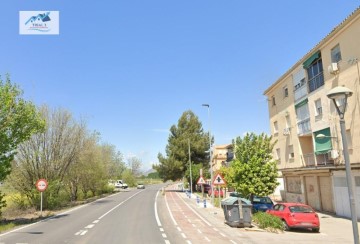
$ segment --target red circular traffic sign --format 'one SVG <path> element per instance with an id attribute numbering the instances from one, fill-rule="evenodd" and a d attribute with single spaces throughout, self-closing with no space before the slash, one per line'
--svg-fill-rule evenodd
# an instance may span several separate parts
<path id="1" fill-rule="evenodd" d="M 41 192 L 45 191 L 48 185 L 48 182 L 44 179 L 39 179 L 38 181 L 37 179 L 36 186 L 37 190 Z"/>

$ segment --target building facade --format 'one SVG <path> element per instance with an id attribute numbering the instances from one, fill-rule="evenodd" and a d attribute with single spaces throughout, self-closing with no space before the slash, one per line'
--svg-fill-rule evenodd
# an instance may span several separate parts
<path id="1" fill-rule="evenodd" d="M 273 150 L 274 158 L 278 160 L 278 167 L 284 180 L 284 200 L 290 202 L 300 202 L 308 204 L 320 211 L 335 213 L 340 216 L 350 217 L 350 207 L 347 187 L 342 144 L 342 139 L 347 140 L 352 172 L 352 179 L 357 207 L 357 213 L 360 218 L 360 78 L 359 64 L 360 54 L 360 7 L 336 27 L 302 58 L 264 92 L 269 102 L 268 106 L 271 131 L 273 137 L 277 142 Z M 353 91 L 353 95 L 349 98 L 345 115 L 346 127 L 346 138 L 341 137 L 339 118 L 333 103 L 326 95 L 333 87 L 345 86 Z"/>
<path id="2" fill-rule="evenodd" d="M 213 149 L 212 162 L 212 168 L 214 172 L 215 172 L 219 171 L 222 166 L 228 166 L 228 164 L 233 158 L 233 145 L 231 144 L 227 144 L 223 145 L 214 145 Z"/>

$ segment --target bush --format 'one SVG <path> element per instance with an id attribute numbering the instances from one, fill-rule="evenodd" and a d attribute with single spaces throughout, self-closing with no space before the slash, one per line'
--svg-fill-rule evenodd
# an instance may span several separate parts
<path id="1" fill-rule="evenodd" d="M 263 212 L 258 212 L 254 214 L 252 218 L 255 223 L 262 229 L 266 229 L 271 231 L 282 230 L 284 229 L 284 226 L 281 219 L 277 217 L 267 213 Z"/>

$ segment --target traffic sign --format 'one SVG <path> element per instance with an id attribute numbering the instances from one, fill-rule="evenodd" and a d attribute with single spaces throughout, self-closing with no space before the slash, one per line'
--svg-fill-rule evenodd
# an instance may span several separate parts
<path id="1" fill-rule="evenodd" d="M 201 176 L 200 176 L 197 182 L 197 184 L 205 184 L 206 183 L 203 177 Z"/>
<path id="2" fill-rule="evenodd" d="M 214 179 L 213 184 L 216 185 L 226 185 L 226 183 L 224 179 L 221 175 L 222 174 L 217 174 L 215 178 Z"/>
<path id="3" fill-rule="evenodd" d="M 37 190 L 41 192 L 45 191 L 48 185 L 48 182 L 44 179 L 39 179 L 38 181 L 37 179 L 36 186 Z"/>

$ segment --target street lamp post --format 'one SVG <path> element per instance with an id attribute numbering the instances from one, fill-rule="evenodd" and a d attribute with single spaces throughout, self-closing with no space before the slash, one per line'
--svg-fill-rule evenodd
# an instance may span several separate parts
<path id="1" fill-rule="evenodd" d="M 211 129 L 210 118 L 210 105 L 208 104 L 203 104 L 201 105 L 208 108 L 208 117 L 209 123 L 208 121 L 209 131 L 209 154 L 210 170 L 211 180 L 210 184 L 211 188 L 211 204 L 214 205 L 214 195 L 213 182 L 213 175 L 212 160 L 211 141 L 211 132 L 210 127 Z"/>
<path id="2" fill-rule="evenodd" d="M 357 218 L 355 201 L 353 191 L 353 186 L 352 181 L 350 161 L 349 162 L 348 146 L 346 138 L 346 132 L 344 116 L 346 110 L 347 102 L 347 98 L 351 96 L 353 92 L 349 89 L 345 87 L 338 86 L 329 91 L 327 95 L 328 98 L 333 100 L 333 102 L 338 113 L 340 118 L 340 125 L 343 147 L 343 152 L 345 163 L 346 174 L 348 190 L 349 197 L 352 222 L 354 241 L 355 244 L 359 244 L 359 238 Z"/>
<path id="3" fill-rule="evenodd" d="M 193 191 L 192 184 L 192 172 L 191 165 L 192 167 L 191 163 L 191 159 L 190 144 L 190 139 L 188 139 L 188 147 L 189 159 L 190 175 L 190 190 L 191 196 L 193 192 L 191 191 Z"/>

